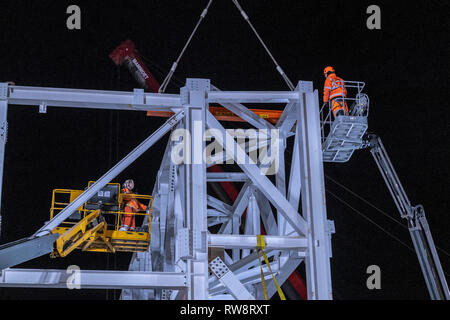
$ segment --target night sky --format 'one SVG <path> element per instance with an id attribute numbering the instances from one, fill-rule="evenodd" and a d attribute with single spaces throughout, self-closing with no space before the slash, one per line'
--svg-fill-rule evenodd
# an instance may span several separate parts
<path id="1" fill-rule="evenodd" d="M 322 70 L 327 65 L 334 66 L 339 76 L 347 80 L 363 80 L 371 100 L 369 130 L 380 136 L 412 203 L 424 205 L 436 245 L 444 251 L 438 251 L 445 272 L 450 271 L 449 242 L 448 132 L 449 42 L 448 1 L 369 1 L 270 1 L 240 0 L 241 4 L 269 48 L 292 81 L 311 80 L 322 96 L 323 79 Z M 1 46 L 0 81 L 13 81 L 18 85 L 108 90 L 131 90 L 138 85 L 125 68 L 118 69 L 108 57 L 109 53 L 124 40 L 131 39 L 160 83 L 186 41 L 207 1 L 77 1 L 3 1 L 0 11 Z M 83 189 L 89 180 L 98 178 L 163 123 L 163 119 L 146 117 L 145 113 L 56 108 L 48 108 L 47 114 L 39 114 L 38 107 L 10 106 L 8 113 L 9 131 L 6 151 L 2 205 L 3 222 L 0 244 L 30 236 L 48 220 L 52 189 L 57 188 Z M 335 220 L 336 232 L 332 241 L 333 255 L 331 262 L 335 299 L 428 299 L 428 294 L 408 231 L 326 178 L 326 188 L 403 242 L 395 240 L 327 193 L 327 210 L 329 218 Z M 215 0 L 174 75 L 183 82 L 186 77 L 208 78 L 221 90 L 288 90 L 267 55 L 231 1 Z M 325 164 L 325 174 L 354 191 L 403 224 L 369 151 L 358 151 L 346 164 Z M 127 269 L 131 254 L 121 253 L 114 255 L 76 252 L 64 259 L 54 260 L 45 256 L 23 264 L 19 267 L 60 269 L 76 263 L 83 269 Z M 118 177 L 118 182 L 130 177 L 135 179 L 139 193 L 151 194 L 167 136 Z M 85 290 L 1 289 L 0 299 L 112 299 L 119 291 Z M 81 30 L 70 31 L 66 27 L 66 7 L 71 4 L 80 5 L 82 15 Z M 366 286 L 366 268 L 373 264 L 380 266 L 382 290 L 369 291 Z M 366 8 L 373 3 L 381 7 L 381 30 L 368 30 Z M 167 92 L 176 93 L 179 86 L 169 85 Z"/>

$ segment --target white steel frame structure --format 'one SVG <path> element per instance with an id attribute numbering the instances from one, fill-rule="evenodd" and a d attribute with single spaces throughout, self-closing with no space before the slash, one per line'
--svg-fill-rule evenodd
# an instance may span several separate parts
<path id="1" fill-rule="evenodd" d="M 81 288 L 123 288 L 121 299 L 264 299 L 261 283 L 260 262 L 256 251 L 262 223 L 266 231 L 265 250 L 270 260 L 271 268 L 280 286 L 301 262 L 305 263 L 308 299 L 332 299 L 331 274 L 330 270 L 332 221 L 327 221 L 320 125 L 318 91 L 313 89 L 312 82 L 300 81 L 294 91 L 221 91 L 211 85 L 209 79 L 188 79 L 179 94 L 144 93 L 142 89 L 125 92 L 11 86 L 6 83 L 0 84 L 0 171 L 3 169 L 7 122 L 6 115 L 8 106 L 39 106 L 39 112 L 46 112 L 46 107 L 66 107 L 142 111 L 150 110 L 173 111 L 174 116 L 83 192 L 80 196 L 34 234 L 33 238 L 43 237 L 73 213 L 80 205 L 90 198 L 165 135 L 175 129 L 185 129 L 196 143 L 189 144 L 185 150 L 193 162 L 177 164 L 170 158 L 178 141 L 170 139 L 163 157 L 153 192 L 154 197 L 151 242 L 148 252 L 134 253 L 128 271 L 81 271 Z M 271 152 L 275 142 L 279 149 L 279 169 L 273 179 L 261 173 L 261 165 L 250 159 L 249 153 L 265 145 L 243 147 L 207 109 L 210 103 L 220 104 L 244 120 L 255 129 L 266 130 Z M 8 268 L 1 271 L 0 286 L 16 287 L 61 288 L 66 278 L 64 270 L 37 270 Z M 203 138 L 207 131 L 220 132 L 214 136 L 216 143 L 222 147 L 224 157 L 238 165 L 241 172 L 209 173 L 206 169 L 212 165 L 202 154 L 207 144 Z M 208 194 L 208 183 L 219 181 L 243 182 L 237 201 L 230 205 Z M 285 107 L 279 122 L 273 125 L 250 111 L 241 103 L 284 103 Z M 223 260 L 215 260 L 216 265 L 224 269 L 213 269 L 208 260 L 208 251 L 212 248 L 223 249 Z M 269 268 L 264 264 L 263 269 L 269 298 L 277 292 Z M 293 139 L 292 159 L 284 159 L 288 139 Z M 240 234 L 241 218 L 247 209 L 244 231 Z M 215 225 L 220 226 L 219 231 L 213 235 L 208 228 Z M 285 171 L 285 161 L 291 163 L 289 175 Z M 271 137 L 271 130 L 278 129 L 278 137 Z"/>

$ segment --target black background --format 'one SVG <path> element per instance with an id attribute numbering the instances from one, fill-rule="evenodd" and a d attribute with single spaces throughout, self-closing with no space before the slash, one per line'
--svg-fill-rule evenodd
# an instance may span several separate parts
<path id="1" fill-rule="evenodd" d="M 449 252 L 448 183 L 448 103 L 449 3 L 442 1 L 376 1 L 270 1 L 242 0 L 241 4 L 270 49 L 292 81 L 310 80 L 321 93 L 323 85 L 322 69 L 331 64 L 343 79 L 366 81 L 366 91 L 371 99 L 370 130 L 380 135 L 413 204 L 420 203 L 424 205 L 436 245 Z M 158 70 L 168 70 L 184 44 L 207 1 L 3 1 L 0 11 L 0 81 L 13 81 L 18 85 L 109 90 L 130 90 L 138 86 L 124 68 L 119 72 L 107 55 L 125 39 L 132 39 L 160 83 L 166 75 Z M 52 188 L 83 188 L 89 180 L 96 179 L 163 123 L 163 119 L 146 117 L 144 113 L 52 108 L 45 114 L 39 114 L 38 107 L 10 106 L 8 113 L 9 131 L 5 162 L 1 244 L 33 234 L 48 218 Z M 333 236 L 332 274 L 335 299 L 428 299 L 428 294 L 415 253 L 333 198 L 327 196 L 328 218 L 334 219 L 337 233 Z M 222 90 L 287 90 L 272 63 L 231 1 L 216 0 L 183 58 L 175 75 L 179 79 L 190 77 L 208 78 Z M 399 221 L 399 215 L 369 152 L 359 151 L 347 164 L 325 164 L 326 174 L 353 190 Z M 21 265 L 30 268 L 63 268 L 75 263 L 83 269 L 127 269 L 130 254 L 111 255 L 75 252 L 66 258 L 58 260 L 42 257 Z M 119 181 L 132 176 L 140 193 L 151 193 L 165 144 L 165 138 L 118 177 Z M 111 299 L 119 294 L 98 290 L 2 289 L 0 295 L 1 299 Z M 412 248 L 408 231 L 326 179 L 326 187 Z M 382 270 L 382 290 L 369 291 L 366 286 L 366 268 L 374 263 Z M 82 29 L 70 31 L 66 27 L 66 9 L 71 3 L 81 6 Z M 371 3 L 381 6 L 382 30 L 368 30 L 366 9 Z M 439 251 L 444 271 L 450 268 L 449 254 Z M 166 92 L 178 92 L 178 87 L 171 85 Z"/>

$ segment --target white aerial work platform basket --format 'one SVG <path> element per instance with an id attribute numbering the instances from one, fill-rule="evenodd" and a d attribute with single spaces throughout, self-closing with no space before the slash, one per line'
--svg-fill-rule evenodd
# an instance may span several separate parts
<path id="1" fill-rule="evenodd" d="M 362 148 L 364 144 L 363 137 L 367 130 L 368 126 L 367 120 L 369 111 L 369 97 L 362 91 L 365 85 L 363 82 L 351 81 L 344 81 L 347 92 L 347 98 L 338 97 L 348 106 L 348 114 L 344 115 L 340 115 L 335 118 L 332 112 L 332 101 L 324 103 L 320 111 L 321 121 L 321 128 L 323 159 L 324 162 L 347 162 L 351 157 L 354 151 Z"/>

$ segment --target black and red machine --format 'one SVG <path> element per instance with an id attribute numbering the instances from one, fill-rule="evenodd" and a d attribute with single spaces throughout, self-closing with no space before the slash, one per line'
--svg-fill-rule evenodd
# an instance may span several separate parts
<path id="1" fill-rule="evenodd" d="M 138 52 L 135 47 L 135 44 L 130 40 L 126 40 L 110 53 L 109 57 L 110 57 L 117 66 L 125 65 L 126 67 L 134 77 L 141 87 L 149 91 L 154 92 L 158 92 L 160 85 L 145 65 L 140 57 Z"/>

